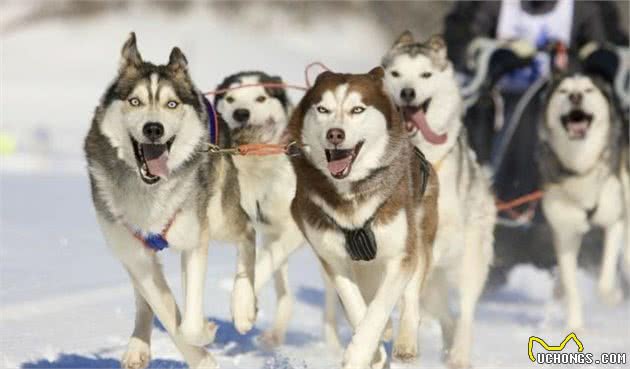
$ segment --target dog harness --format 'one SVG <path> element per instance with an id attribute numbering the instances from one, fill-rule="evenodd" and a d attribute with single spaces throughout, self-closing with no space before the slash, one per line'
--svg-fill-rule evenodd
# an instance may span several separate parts
<path id="1" fill-rule="evenodd" d="M 210 143 L 214 145 L 218 145 L 219 135 L 219 128 L 217 116 L 216 112 L 210 101 L 204 97 L 204 104 L 206 108 L 208 116 L 208 124 Z"/>
<path id="2" fill-rule="evenodd" d="M 179 212 L 179 209 L 167 223 L 163 229 L 161 233 L 145 232 L 140 229 L 129 224 L 125 222 L 122 222 L 125 226 L 135 238 L 139 241 L 147 248 L 157 252 L 169 247 L 169 244 L 166 237 L 176 217 Z"/>
<path id="3" fill-rule="evenodd" d="M 324 213 L 324 214 L 332 224 L 344 234 L 345 240 L 345 249 L 353 261 L 371 261 L 377 256 L 377 245 L 374 233 L 371 228 L 372 223 L 376 215 L 385 202 L 383 202 L 370 218 L 366 221 L 362 227 L 353 229 L 349 229 L 341 226 L 331 217 Z M 414 148 L 414 152 L 420 160 L 420 167 L 422 179 L 421 190 L 422 197 L 426 191 L 431 165 L 419 149 Z"/>

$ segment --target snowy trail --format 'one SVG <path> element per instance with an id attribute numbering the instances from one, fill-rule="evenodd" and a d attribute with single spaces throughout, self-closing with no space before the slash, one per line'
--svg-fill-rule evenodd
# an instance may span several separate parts
<path id="1" fill-rule="evenodd" d="M 81 176 L 3 175 L 0 180 L 1 197 L 0 218 L 2 229 L 0 236 L 2 262 L 0 272 L 2 287 L 2 301 L 0 305 L 0 366 L 32 368 L 116 368 L 133 326 L 134 310 L 132 289 L 123 270 L 106 250 L 93 217 L 86 178 Z M 224 369 L 241 368 L 284 369 L 311 368 L 322 369 L 339 367 L 340 355 L 329 351 L 321 340 L 321 308 L 323 304 L 322 284 L 312 251 L 304 247 L 290 260 L 290 278 L 296 301 L 286 345 L 274 351 L 267 351 L 257 343 L 256 336 L 271 325 L 274 309 L 274 295 L 270 286 L 262 293 L 257 324 L 253 331 L 243 337 L 236 333 L 230 321 L 229 298 L 236 251 L 231 246 L 217 245 L 211 248 L 206 298 L 206 314 L 220 326 L 216 342 L 209 347 Z M 519 267 L 512 272 L 507 285 L 486 297 L 478 308 L 473 361 L 477 368 L 511 367 L 516 368 L 533 367 L 527 357 L 527 341 L 530 335 L 538 335 L 554 342 L 564 338 L 561 304 L 552 298 L 552 280 L 549 273 L 529 267 Z M 579 278 L 584 290 L 588 329 L 580 337 L 589 352 L 628 352 L 630 347 L 630 305 L 627 301 L 615 308 L 606 307 L 594 300 L 594 281 L 583 273 Z M 442 368 L 439 329 L 433 321 L 426 321 L 421 330 L 421 357 L 417 363 L 405 365 L 394 363 L 392 369 Z M 185 364 L 157 322 L 152 344 L 153 368 L 180 368 Z M 166 274 L 177 298 L 181 296 L 177 257 L 173 252 L 162 253 Z M 350 329 L 340 317 L 342 337 L 346 342 L 350 336 Z M 36 225 L 38 237 L 24 230 L 35 230 L 30 225 Z M 48 191 L 36 191 L 44 182 Z M 59 191 L 73 196 L 54 196 Z"/>

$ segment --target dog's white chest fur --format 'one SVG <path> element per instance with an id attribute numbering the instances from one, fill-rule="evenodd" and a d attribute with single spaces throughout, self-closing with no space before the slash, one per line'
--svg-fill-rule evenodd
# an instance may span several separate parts
<path id="1" fill-rule="evenodd" d="M 375 237 L 377 246 L 377 253 L 374 261 L 379 262 L 404 252 L 407 240 L 407 216 L 403 209 L 387 224 L 370 224 Z M 317 249 L 318 254 L 327 260 L 351 260 L 346 250 L 346 242 L 344 234 L 340 229 L 329 229 L 325 230 L 317 229 L 305 221 L 305 233 L 312 246 Z M 311 199 L 330 217 L 334 219 L 337 224 L 347 229 L 354 229 L 362 227 L 371 217 L 379 206 L 382 200 L 377 197 L 356 208 L 358 210 L 348 215 L 336 213 L 320 198 L 312 195 Z"/>
<path id="2" fill-rule="evenodd" d="M 548 212 L 554 213 L 546 216 L 558 217 L 563 212 L 576 210 L 581 211 L 592 212 L 590 221 L 599 225 L 606 226 L 611 224 L 623 215 L 623 204 L 619 199 L 623 198 L 622 189 L 619 179 L 611 174 L 603 163 L 584 176 L 569 177 L 560 184 L 549 186 L 546 192 L 543 204 Z M 549 206 L 552 202 L 556 206 Z M 582 227 L 588 227 L 584 223 Z"/>
<path id="3" fill-rule="evenodd" d="M 263 227 L 278 220 L 286 220 L 290 215 L 289 205 L 295 194 L 296 178 L 288 160 L 285 156 L 268 156 L 266 157 L 234 157 L 234 163 L 238 172 L 238 178 L 241 196 L 240 201 L 241 206 L 258 227 Z"/>

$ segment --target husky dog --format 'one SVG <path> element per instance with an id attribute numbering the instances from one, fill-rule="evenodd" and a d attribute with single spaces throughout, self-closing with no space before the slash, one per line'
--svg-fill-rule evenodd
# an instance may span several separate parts
<path id="1" fill-rule="evenodd" d="M 303 97 L 292 116 L 290 124 L 291 135 L 303 149 L 303 155 L 291 159 L 297 178 L 297 190 L 292 205 L 293 216 L 319 258 L 323 268 L 334 284 L 355 332 L 344 354 L 343 367 L 347 369 L 383 368 L 388 356 L 380 342 L 392 310 L 402 295 L 418 296 L 421 283 L 427 270 L 437 223 L 437 207 L 438 184 L 435 173 L 420 151 L 409 142 L 398 111 L 383 88 L 383 69 L 378 67 L 366 74 L 340 74 L 325 72 L 318 76 L 313 86 Z"/>
<path id="2" fill-rule="evenodd" d="M 150 359 L 150 337 L 155 314 L 171 336 L 189 366 L 193 368 L 216 368 L 216 362 L 203 346 L 213 341 L 216 326 L 207 323 L 203 314 L 203 298 L 210 235 L 238 241 L 239 257 L 233 295 L 232 313 L 237 329 L 243 333 L 252 327 L 256 314 L 253 270 L 255 251 L 251 226 L 245 213 L 229 201 L 229 196 L 238 196 L 238 185 L 234 171 L 230 174 L 223 168 L 229 168 L 229 161 L 219 156 L 208 157 L 208 113 L 203 96 L 193 84 L 188 72 L 187 60 L 178 47 L 173 49 L 167 65 L 156 65 L 142 60 L 133 32 L 124 45 L 118 75 L 106 92 L 96 110 L 85 144 L 85 150 L 97 217 L 108 245 L 127 271 L 134 287 L 137 311 L 134 330 L 122 362 L 122 368 L 146 368 Z M 168 246 L 182 252 L 182 275 L 184 295 L 184 311 L 181 318 L 176 302 L 162 272 L 156 252 Z"/>
<path id="3" fill-rule="evenodd" d="M 277 298 L 277 309 L 273 328 L 262 336 L 263 343 L 273 346 L 283 343 L 294 300 L 288 282 L 288 269 L 287 258 L 300 246 L 304 243 L 303 236 L 293 220 L 290 211 L 290 205 L 295 193 L 296 178 L 288 159 L 285 155 L 232 157 L 237 173 L 237 178 L 241 189 L 240 200 L 241 206 L 249 218 L 253 220 L 256 231 L 261 237 L 265 246 L 257 257 L 255 275 L 255 290 L 257 294 L 273 274 Z M 218 86 L 216 90 L 229 90 L 216 95 L 214 102 L 221 119 L 227 123 L 233 143 L 237 145 L 256 143 L 286 143 L 286 131 L 291 104 L 284 88 L 255 86 L 262 83 L 271 84 L 282 84 L 281 77 L 272 77 L 262 72 L 241 72 L 228 77 Z M 324 331 L 327 342 L 334 346 L 339 346 L 335 324 L 336 294 L 331 286 L 326 288 L 325 327 Z"/>
<path id="4" fill-rule="evenodd" d="M 583 235 L 593 226 L 602 226 L 605 234 L 603 256 L 598 286 L 601 299 L 612 304 L 619 302 L 622 297 L 621 289 L 617 286 L 616 273 L 621 248 L 624 243 L 630 252 L 628 230 L 630 185 L 628 181 L 629 170 L 627 138 L 627 132 L 621 133 L 621 123 L 614 111 L 609 88 L 594 77 L 578 74 L 570 74 L 554 78 L 544 114 L 544 123 L 540 128 L 539 166 L 543 183 L 544 195 L 542 201 L 542 209 L 553 231 L 554 246 L 558 260 L 562 289 L 568 307 L 567 324 L 570 329 L 580 329 L 584 325 L 576 276 L 577 268 L 577 257 Z"/>
<path id="5" fill-rule="evenodd" d="M 410 32 L 406 30 L 398 39 L 383 60 L 386 75 L 385 83 L 394 100 L 403 113 L 407 133 L 414 145 L 424 153 L 436 170 L 440 185 L 440 196 L 438 200 L 439 223 L 434 246 L 432 268 L 424 290 L 423 303 L 426 310 L 438 318 L 442 329 L 444 348 L 448 355 L 448 361 L 451 366 L 468 367 L 472 340 L 472 324 L 476 304 L 485 283 L 489 267 L 493 258 L 493 230 L 495 222 L 495 209 L 489 183 L 468 143 L 460 116 L 462 103 L 451 63 L 447 60 L 445 42 L 437 35 L 424 42 L 415 42 Z M 413 359 L 417 356 L 418 297 L 403 301 L 400 330 L 394 343 L 394 355 L 404 361 Z M 460 315 L 456 323 L 448 308 L 448 285 L 455 285 L 459 292 Z"/>

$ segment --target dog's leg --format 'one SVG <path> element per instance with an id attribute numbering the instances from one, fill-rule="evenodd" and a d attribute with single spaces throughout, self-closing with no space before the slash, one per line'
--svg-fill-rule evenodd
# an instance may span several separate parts
<path id="1" fill-rule="evenodd" d="M 279 236 L 268 234 L 264 235 L 265 244 L 256 256 L 255 283 L 255 291 L 258 294 L 280 267 L 287 262 L 290 255 L 301 246 L 304 241 L 300 231 L 295 225 L 284 229 Z"/>
<path id="2" fill-rule="evenodd" d="M 598 286 L 598 291 L 604 302 L 613 305 L 618 303 L 623 299 L 623 294 L 620 288 L 616 286 L 616 274 L 620 250 L 624 241 L 624 223 L 622 218 L 605 230 L 605 235 L 604 250 L 600 275 Z"/>
<path id="3" fill-rule="evenodd" d="M 255 322 L 257 310 L 256 306 L 255 285 L 255 258 L 256 254 L 255 235 L 253 230 L 245 235 L 244 239 L 238 242 L 238 253 L 236 273 L 233 289 L 231 303 L 232 316 L 236 329 L 239 333 L 244 334 L 252 329 Z"/>
<path id="4" fill-rule="evenodd" d="M 380 339 L 393 309 L 401 297 L 418 264 L 418 259 L 402 257 L 386 262 L 383 279 L 371 303 L 367 308 L 356 328 L 353 337 L 344 354 L 344 369 L 382 368 L 387 360 L 383 357 L 382 344 L 379 348 Z M 338 287 L 338 291 L 346 308 L 350 309 L 346 300 L 350 297 L 349 303 L 359 305 L 354 292 L 348 293 L 346 289 L 348 283 L 344 283 L 344 278 L 337 277 L 335 281 Z"/>
<path id="5" fill-rule="evenodd" d="M 322 259 L 320 259 L 323 271 L 333 283 L 339 296 L 343 305 L 346 316 L 351 325 L 355 331 L 361 322 L 367 309 L 362 294 L 358 285 L 354 280 L 352 276 L 352 272 L 349 266 L 343 262 L 332 264 L 326 262 Z M 374 360 L 371 369 L 379 369 L 384 366 L 387 356 L 383 345 L 380 345 L 378 352 L 374 354 Z M 379 343 L 380 333 L 373 338 Z M 365 366 L 357 369 L 365 369 L 367 362 Z M 344 368 L 355 368 L 344 366 Z"/>
<path id="6" fill-rule="evenodd" d="M 475 308 L 486 281 L 492 256 L 492 231 L 490 230 L 485 234 L 481 234 L 480 230 L 475 229 L 467 235 L 465 248 L 458 277 L 459 303 L 460 309 L 459 318 L 456 324 L 454 339 L 448 355 L 448 366 L 452 368 L 469 368 L 472 340 L 472 330 Z"/>
<path id="7" fill-rule="evenodd" d="M 554 244 L 556 251 L 562 284 L 567 307 L 567 325 L 570 330 L 580 330 L 583 326 L 583 321 L 580 297 L 577 282 L 577 258 L 580 246 L 581 239 L 580 235 L 568 229 L 554 229 Z"/>
<path id="8" fill-rule="evenodd" d="M 154 314 L 150 307 L 138 291 L 134 288 L 136 311 L 134 331 L 128 343 L 127 350 L 123 355 L 121 362 L 121 368 L 126 369 L 144 369 L 149 365 L 150 359 L 150 343 Z"/>
<path id="9" fill-rule="evenodd" d="M 580 330 L 583 326 L 583 321 L 580 298 L 577 283 L 577 258 L 582 238 L 589 228 L 585 212 L 573 206 L 562 197 L 563 195 L 556 192 L 551 186 L 545 193 L 542 202 L 542 208 L 553 232 L 553 243 L 558 262 L 563 293 L 567 306 L 567 327 L 572 330 Z"/>
<path id="10" fill-rule="evenodd" d="M 342 347 L 337 331 L 337 318 L 336 313 L 337 309 L 338 297 L 333 284 L 328 275 L 322 270 L 321 274 L 324 282 L 324 294 L 325 299 L 324 304 L 323 320 L 324 328 L 324 335 L 325 341 L 330 348 L 335 351 L 340 351 Z"/>
<path id="11" fill-rule="evenodd" d="M 426 286 L 421 296 L 422 305 L 428 314 L 439 320 L 442 334 L 443 353 L 447 355 L 452 346 L 455 328 L 455 322 L 453 314 L 450 309 L 448 296 L 449 292 L 449 284 L 447 279 L 446 272 L 443 268 L 435 268 L 431 273 L 430 278 L 425 282 Z"/>
<path id="12" fill-rule="evenodd" d="M 404 362 L 409 362 L 416 359 L 418 350 L 418 330 L 420 322 L 420 297 L 421 279 L 420 270 L 416 270 L 406 287 L 400 305 L 400 316 L 399 331 L 394 342 L 393 353 L 394 358 Z"/>
<path id="13" fill-rule="evenodd" d="M 156 315 L 171 337 L 187 363 L 192 368 L 216 368 L 217 364 L 211 355 L 203 348 L 190 345 L 185 342 L 182 337 L 178 335 L 177 328 L 180 321 L 180 315 L 173 295 L 165 279 L 160 266 L 155 255 L 150 255 L 145 259 L 125 262 L 126 269 L 130 275 L 136 289 L 137 289 Z"/>
<path id="14" fill-rule="evenodd" d="M 179 327 L 179 331 L 182 336 L 189 344 L 199 346 L 204 346 L 214 341 L 217 327 L 214 323 L 207 322 L 203 313 L 203 302 L 204 290 L 207 267 L 209 240 L 208 228 L 207 225 L 202 228 L 198 247 L 192 249 L 184 250 L 181 257 L 182 275 L 182 281 L 184 288 L 184 312 L 182 322 Z M 201 224 L 207 224 L 206 221 Z"/>
<path id="15" fill-rule="evenodd" d="M 274 275 L 275 287 L 277 299 L 277 304 L 273 328 L 263 334 L 262 339 L 265 344 L 272 347 L 280 344 L 284 342 L 285 335 L 291 314 L 293 303 L 293 296 L 291 292 L 288 280 L 288 258 L 294 251 L 302 245 L 303 239 L 301 233 L 293 222 L 289 226 L 282 229 L 278 236 L 272 233 L 264 235 L 265 245 L 256 257 L 255 284 L 255 290 L 257 295 L 268 281 L 271 275 Z"/>
<path id="16" fill-rule="evenodd" d="M 364 267 L 358 266 L 352 269 L 354 270 L 356 279 L 365 301 L 366 305 L 369 305 L 373 300 L 382 280 L 382 274 L 381 272 L 382 266 L 378 265 L 371 265 L 368 267 Z M 384 341 L 390 341 L 392 334 L 392 321 L 390 316 L 381 338 Z"/>
<path id="17" fill-rule="evenodd" d="M 274 278 L 276 295 L 277 297 L 277 304 L 274 323 L 272 329 L 264 333 L 262 337 L 264 343 L 269 346 L 272 347 L 283 344 L 288 325 L 289 320 L 291 316 L 293 304 L 293 297 L 290 290 L 288 279 L 288 264 L 286 261 L 276 272 Z"/>

